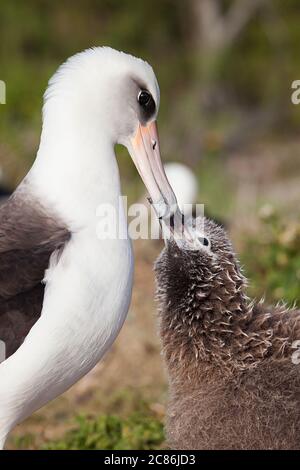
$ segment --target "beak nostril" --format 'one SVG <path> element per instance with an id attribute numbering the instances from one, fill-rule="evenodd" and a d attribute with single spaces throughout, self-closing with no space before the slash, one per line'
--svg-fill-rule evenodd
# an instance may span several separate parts
<path id="1" fill-rule="evenodd" d="M 152 145 L 152 149 L 155 150 L 157 143 L 156 141 L 153 141 Z"/>

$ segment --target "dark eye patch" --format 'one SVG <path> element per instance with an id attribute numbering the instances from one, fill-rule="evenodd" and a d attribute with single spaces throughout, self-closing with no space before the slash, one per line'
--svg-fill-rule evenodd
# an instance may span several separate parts
<path id="1" fill-rule="evenodd" d="M 156 108 L 155 102 L 151 94 L 148 90 L 142 89 L 141 89 L 138 94 L 137 98 L 141 112 L 141 113 L 143 120 L 147 122 L 150 118 L 154 115 Z"/>

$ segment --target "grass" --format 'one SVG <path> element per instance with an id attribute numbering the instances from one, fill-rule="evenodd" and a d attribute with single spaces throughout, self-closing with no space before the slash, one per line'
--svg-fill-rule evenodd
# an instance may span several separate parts
<path id="1" fill-rule="evenodd" d="M 29 432 L 24 433 L 20 436 L 16 436 L 13 440 L 13 447 L 19 449 L 63 450 L 95 450 L 99 449 L 108 450 L 147 450 L 162 449 L 165 440 L 163 420 L 145 406 L 143 411 L 135 411 L 124 417 L 114 414 L 103 414 L 99 416 L 79 415 L 75 417 L 69 429 L 63 433 L 60 438 L 50 439 L 46 439 L 44 443 L 39 443 L 36 434 Z M 140 404 L 136 406 L 139 408 Z"/>
<path id="2" fill-rule="evenodd" d="M 109 450 L 144 450 L 157 449 L 161 448 L 164 441 L 163 423 L 159 420 L 150 414 L 142 413 L 134 413 L 124 419 L 115 415 L 103 415 L 97 418 L 91 418 L 84 416 L 78 416 L 76 419 L 76 425 L 69 431 L 65 435 L 62 439 L 49 442 L 44 446 L 44 449 L 51 450 L 72 450 L 79 449 L 94 450 L 98 449 Z"/>
<path id="3" fill-rule="evenodd" d="M 300 220 L 282 220 L 271 206 L 265 206 L 261 212 L 261 228 L 259 232 L 245 240 L 242 259 L 246 267 L 246 273 L 250 280 L 250 294 L 257 297 L 264 296 L 269 302 L 275 302 L 283 300 L 291 304 L 297 301 L 300 297 Z"/>

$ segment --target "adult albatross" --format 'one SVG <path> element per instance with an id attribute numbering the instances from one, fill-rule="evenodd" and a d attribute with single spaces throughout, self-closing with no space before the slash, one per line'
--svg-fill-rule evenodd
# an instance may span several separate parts
<path id="1" fill-rule="evenodd" d="M 176 209 L 176 199 L 166 178 L 160 160 L 158 137 L 155 122 L 159 105 L 159 87 L 151 66 L 142 60 L 109 48 L 95 48 L 75 55 L 61 66 L 50 81 L 45 96 L 41 141 L 35 162 L 26 177 L 0 211 L 0 339 L 5 342 L 7 357 L 0 365 L 0 442 L 2 447 L 10 430 L 36 410 L 66 390 L 92 368 L 109 348 L 123 325 L 131 298 L 133 259 L 130 240 L 126 239 L 99 239 L 96 234 L 97 222 L 96 211 L 100 204 L 110 204 L 119 211 L 120 181 L 113 145 L 120 143 L 126 146 L 147 188 L 158 215 L 163 218 Z M 123 212 L 119 218 L 119 223 L 126 227 L 126 218 Z"/>

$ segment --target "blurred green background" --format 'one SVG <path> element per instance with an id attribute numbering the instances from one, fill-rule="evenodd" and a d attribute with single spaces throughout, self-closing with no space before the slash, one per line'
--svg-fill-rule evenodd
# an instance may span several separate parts
<path id="1" fill-rule="evenodd" d="M 91 0 L 63 1 L 29 0 L 25 2 L 2 0 L 0 8 L 0 75 L 7 85 L 7 105 L 1 108 L 1 162 L 9 183 L 14 184 L 20 179 L 33 160 L 38 143 L 41 115 L 42 96 L 48 80 L 60 63 L 74 53 L 95 45 L 108 45 L 145 58 L 153 65 L 158 77 L 162 94 L 160 121 L 165 159 L 184 160 L 196 168 L 203 153 L 209 151 L 227 153 L 270 132 L 278 138 L 297 133 L 300 119 L 297 107 L 291 105 L 291 82 L 299 77 L 300 7 L 298 0 L 243 0 L 239 1 L 207 0 L 143 0 Z M 135 178 L 135 172 L 130 168 L 128 177 Z"/>
<path id="2" fill-rule="evenodd" d="M 48 80 L 62 62 L 71 55 L 91 46 L 108 45 L 144 58 L 153 65 L 161 87 L 161 107 L 159 119 L 163 160 L 184 162 L 192 168 L 199 180 L 199 202 L 204 202 L 210 214 L 225 221 L 250 279 L 250 293 L 258 297 L 263 295 L 270 301 L 298 302 L 300 295 L 300 150 L 300 107 L 291 103 L 292 82 L 300 78 L 300 4 L 298 0 L 70 0 L 60 1 L 40 0 L 14 1 L 2 0 L 0 6 L 0 77 L 7 85 L 7 105 L 0 105 L 0 161 L 3 184 L 12 188 L 22 179 L 34 159 L 39 141 L 42 99 Z M 157 374 L 159 347 L 155 334 L 153 292 L 147 292 L 143 278 L 152 283 L 151 266 L 158 250 L 144 245 L 142 250 L 137 246 L 138 282 L 143 293 L 141 306 L 138 295 L 133 299 L 131 318 L 148 302 L 149 327 L 154 336 L 151 345 L 139 338 L 144 348 L 142 353 L 151 385 L 139 385 L 135 376 L 125 384 L 117 384 L 123 395 L 107 407 L 99 398 L 102 393 L 94 383 L 89 390 L 89 399 L 80 406 L 81 392 L 68 395 L 48 411 L 38 414 L 15 434 L 12 446 L 38 447 L 64 433 L 64 427 L 48 436 L 45 428 L 73 420 L 74 409 L 100 416 L 90 423 L 80 419 L 77 428 L 53 446 L 83 448 L 123 446 L 145 448 L 160 446 L 163 441 L 162 424 L 166 388 L 163 373 Z M 124 192 L 132 201 L 142 196 L 143 187 L 124 149 L 117 148 Z M 112 361 L 118 362 L 123 340 L 133 334 L 134 328 L 130 321 L 112 353 Z M 67 415 L 61 412 L 67 401 L 72 404 Z M 37 429 L 46 433 L 44 437 L 36 442 Z M 134 353 L 128 355 L 128 361 L 134 361 Z M 125 419 L 112 417 L 115 412 Z M 93 434 L 93 438 L 87 442 L 86 436 Z M 158 382 L 152 387 L 152 379 Z"/>

